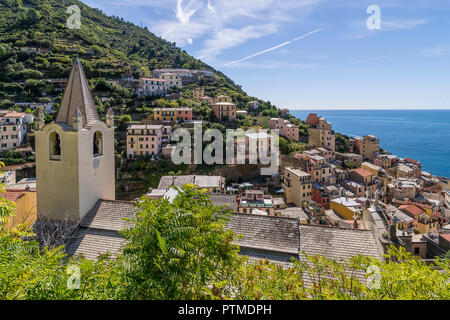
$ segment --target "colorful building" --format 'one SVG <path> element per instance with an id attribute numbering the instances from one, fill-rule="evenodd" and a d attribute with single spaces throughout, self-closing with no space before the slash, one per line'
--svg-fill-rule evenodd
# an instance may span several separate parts
<path id="1" fill-rule="evenodd" d="M 178 88 L 182 88 L 182 81 L 181 77 L 173 73 L 164 73 L 160 74 L 159 78 L 165 81 L 165 85 L 169 88 L 175 87 Z"/>
<path id="2" fill-rule="evenodd" d="M 335 150 L 335 137 L 334 133 L 331 128 L 331 123 L 327 122 L 325 118 L 320 118 L 318 124 L 316 128 L 308 128 L 309 135 L 308 144 L 312 147 L 323 147 L 329 149 L 333 151 Z"/>
<path id="3" fill-rule="evenodd" d="M 246 190 L 244 195 L 240 197 L 238 212 L 244 214 L 264 214 L 272 216 L 274 215 L 274 209 L 273 200 L 272 196 L 263 194 L 265 193 L 261 190 Z"/>
<path id="4" fill-rule="evenodd" d="M 160 154 L 162 147 L 163 125 L 131 125 L 127 130 L 127 158 L 134 158 L 137 156 L 156 156 Z"/>
<path id="5" fill-rule="evenodd" d="M 9 217 L 8 221 L 5 226 L 6 230 L 10 230 L 15 227 L 22 224 L 26 224 L 29 226 L 33 225 L 37 218 L 37 196 L 36 191 L 12 189 L 8 189 L 6 193 L 1 196 L 15 203 L 16 207 L 14 212 L 14 216 Z"/>
<path id="6" fill-rule="evenodd" d="M 312 186 L 312 195 L 311 199 L 317 203 L 321 205 L 326 209 L 330 209 L 330 196 L 327 191 L 326 188 L 317 183 L 313 183 Z"/>
<path id="7" fill-rule="evenodd" d="M 212 107 L 212 109 L 216 117 L 219 121 L 235 121 L 236 119 L 236 106 L 233 102 L 219 101 L 221 102 L 216 102 Z"/>
<path id="8" fill-rule="evenodd" d="M 287 138 L 295 141 L 299 141 L 299 127 L 296 126 L 292 124 L 287 120 L 280 118 L 272 118 L 268 120 L 268 125 L 269 129 L 274 129 L 272 130 L 278 129 L 280 135 Z"/>
<path id="9" fill-rule="evenodd" d="M 141 78 L 140 77 L 137 92 L 136 90 L 137 95 L 146 96 L 160 95 L 162 96 L 166 94 L 168 89 L 167 81 L 159 78 Z"/>
<path id="10" fill-rule="evenodd" d="M 10 150 L 19 147 L 23 143 L 29 129 L 29 125 L 33 122 L 34 116 L 30 114 L 16 112 L 16 111 L 6 113 L 0 121 L 0 128 L 1 136 L 0 147 L 0 151 Z"/>
<path id="11" fill-rule="evenodd" d="M 366 135 L 368 136 L 364 136 L 362 142 L 361 141 L 360 153 L 363 157 L 363 161 L 367 159 L 372 161 L 374 160 L 376 155 L 380 152 L 380 141 L 375 136 L 371 135 Z"/>
<path id="12" fill-rule="evenodd" d="M 310 174 L 301 170 L 288 167 L 286 167 L 284 173 L 284 179 L 283 188 L 285 192 L 286 202 L 288 204 L 293 203 L 299 207 L 303 207 L 304 200 L 305 201 L 311 200 L 312 192 L 312 182 Z"/>
<path id="13" fill-rule="evenodd" d="M 192 120 L 192 108 L 157 108 L 153 109 L 153 118 L 155 121 L 182 122 L 190 120 Z"/>
<path id="14" fill-rule="evenodd" d="M 337 198 L 330 201 L 330 208 L 336 213 L 346 220 L 352 220 L 360 215 L 362 211 L 362 204 L 358 202 L 353 199 L 348 199 L 344 197 L 339 197 L 341 198 Z"/>

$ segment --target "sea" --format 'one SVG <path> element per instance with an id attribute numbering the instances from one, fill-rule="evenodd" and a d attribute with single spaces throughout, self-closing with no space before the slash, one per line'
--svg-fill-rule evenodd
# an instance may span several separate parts
<path id="1" fill-rule="evenodd" d="M 450 177 L 450 110 L 316 110 L 290 110 L 291 115 L 305 121 L 309 113 L 315 113 L 326 118 L 331 123 L 334 131 L 350 136 L 362 136 L 370 134 L 377 136 L 380 140 L 380 147 L 397 156 L 411 158 L 421 162 L 423 170 L 441 177 Z"/>

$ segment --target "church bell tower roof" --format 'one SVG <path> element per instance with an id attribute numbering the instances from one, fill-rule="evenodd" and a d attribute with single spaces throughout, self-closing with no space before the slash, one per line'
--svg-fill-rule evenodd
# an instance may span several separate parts
<path id="1" fill-rule="evenodd" d="M 58 114 L 56 120 L 57 123 L 63 123 L 68 125 L 72 125 L 73 117 L 78 108 L 81 113 L 82 123 L 83 127 L 100 120 L 93 99 L 83 68 L 78 58 L 76 58 L 73 65 L 65 91 L 63 96 Z"/>

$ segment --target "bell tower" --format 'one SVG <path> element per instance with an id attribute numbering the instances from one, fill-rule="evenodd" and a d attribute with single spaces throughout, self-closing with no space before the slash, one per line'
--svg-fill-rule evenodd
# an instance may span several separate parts
<path id="1" fill-rule="evenodd" d="M 38 215 L 53 221 L 58 221 L 68 218 L 78 223 L 96 203 L 99 199 L 110 200 L 115 200 L 114 128 L 114 124 L 111 119 L 112 111 L 108 110 L 107 124 L 100 120 L 81 63 L 75 59 L 55 122 L 42 126 L 38 126 L 35 135 L 36 156 L 37 206 Z"/>

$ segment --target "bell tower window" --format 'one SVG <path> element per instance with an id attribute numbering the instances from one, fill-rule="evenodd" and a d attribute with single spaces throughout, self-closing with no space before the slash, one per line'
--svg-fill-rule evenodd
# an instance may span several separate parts
<path id="1" fill-rule="evenodd" d="M 61 160 L 61 141 L 60 136 L 57 132 L 53 131 L 49 136 L 49 156 L 50 160 L 54 160 L 59 161 Z"/>
<path id="2" fill-rule="evenodd" d="M 103 137 L 101 132 L 100 131 L 96 131 L 93 137 L 93 155 L 94 157 L 98 156 L 103 155 Z"/>

